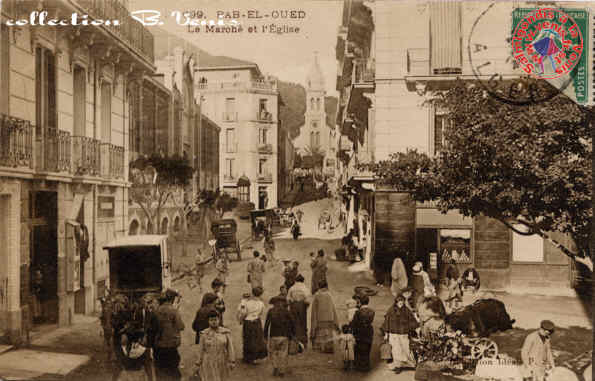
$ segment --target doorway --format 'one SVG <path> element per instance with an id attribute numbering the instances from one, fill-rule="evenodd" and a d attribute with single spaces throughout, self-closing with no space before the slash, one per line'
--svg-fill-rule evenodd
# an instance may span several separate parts
<path id="1" fill-rule="evenodd" d="M 268 194 L 267 187 L 259 187 L 258 198 L 258 209 L 266 209 L 268 204 Z"/>
<path id="2" fill-rule="evenodd" d="M 33 298 L 33 324 L 56 324 L 58 320 L 58 310 L 59 306 L 57 293 L 58 289 L 58 252 L 57 229 L 57 192 L 32 192 L 32 207 L 31 252 L 31 265 L 30 269 L 31 291 Z"/>

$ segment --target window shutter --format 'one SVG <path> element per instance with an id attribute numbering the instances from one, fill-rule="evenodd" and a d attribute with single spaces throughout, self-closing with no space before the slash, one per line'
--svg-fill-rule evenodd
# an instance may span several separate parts
<path id="1" fill-rule="evenodd" d="M 462 49 L 461 16 L 461 6 L 460 2 L 449 0 L 430 2 L 430 56 L 432 73 L 437 75 L 444 74 L 462 74 Z"/>

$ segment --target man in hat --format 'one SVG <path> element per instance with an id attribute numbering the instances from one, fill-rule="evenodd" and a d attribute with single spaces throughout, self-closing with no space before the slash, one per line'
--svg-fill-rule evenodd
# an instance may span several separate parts
<path id="1" fill-rule="evenodd" d="M 527 336 L 522 347 L 521 356 L 525 373 L 525 377 L 533 377 L 533 381 L 543 381 L 547 370 L 553 369 L 555 365 L 551 348 L 550 338 L 553 333 L 555 328 L 553 322 L 545 320 L 540 323 L 540 328 Z"/>
<path id="2" fill-rule="evenodd" d="M 179 295 L 178 292 L 172 289 L 167 289 L 163 296 L 163 302 L 158 308 L 155 315 L 153 331 L 157 333 L 154 340 L 154 352 L 155 372 L 158 380 L 181 380 L 181 374 L 179 369 L 180 359 L 178 348 L 181 343 L 181 337 L 180 333 L 185 327 L 178 309 L 173 305 L 175 300 Z"/>
<path id="3" fill-rule="evenodd" d="M 428 273 L 423 270 L 422 262 L 416 261 L 412 269 L 411 285 L 414 291 L 414 296 L 415 298 L 413 307 L 417 309 L 418 308 L 418 304 L 422 301 L 424 297 L 435 295 L 435 292 Z"/>

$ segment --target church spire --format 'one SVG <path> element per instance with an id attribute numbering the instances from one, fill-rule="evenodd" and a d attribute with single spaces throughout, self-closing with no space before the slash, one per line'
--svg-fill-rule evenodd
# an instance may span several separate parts
<path id="1" fill-rule="evenodd" d="M 314 51 L 314 61 L 311 67 L 307 77 L 307 84 L 308 90 L 313 91 L 324 91 L 325 89 L 324 77 L 322 73 L 322 70 L 319 63 L 318 56 L 318 51 Z"/>

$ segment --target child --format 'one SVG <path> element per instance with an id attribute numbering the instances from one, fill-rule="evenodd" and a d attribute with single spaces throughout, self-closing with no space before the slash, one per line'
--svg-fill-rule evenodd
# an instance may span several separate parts
<path id="1" fill-rule="evenodd" d="M 243 293 L 242 298 L 238 307 L 238 311 L 237 316 L 239 322 L 241 325 L 243 321 L 247 314 L 247 310 L 246 305 L 247 301 L 251 298 L 251 293 Z"/>
<path id="2" fill-rule="evenodd" d="M 220 257 L 217 261 L 215 267 L 217 271 L 217 279 L 218 279 L 223 283 L 225 283 L 228 273 L 228 265 L 227 258 L 225 254 L 224 254 L 220 256 Z"/>
<path id="3" fill-rule="evenodd" d="M 353 297 L 352 298 L 347 300 L 346 302 L 347 312 L 347 321 L 350 323 L 352 321 L 353 317 L 359 308 L 359 299 L 357 295 L 353 295 Z"/>
<path id="4" fill-rule="evenodd" d="M 348 371 L 353 369 L 355 339 L 352 333 L 349 325 L 342 325 L 342 334 L 338 335 L 339 350 L 342 355 L 343 360 L 344 364 L 344 370 Z"/>

